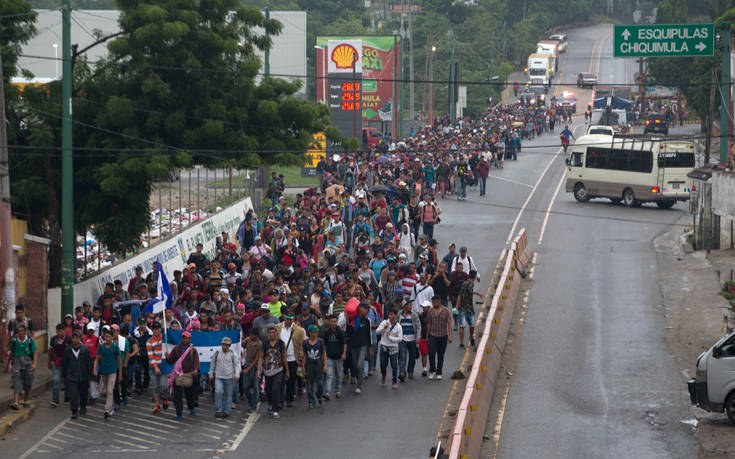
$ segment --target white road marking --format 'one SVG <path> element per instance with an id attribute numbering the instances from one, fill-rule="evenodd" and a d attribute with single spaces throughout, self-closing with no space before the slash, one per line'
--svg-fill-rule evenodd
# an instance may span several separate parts
<path id="1" fill-rule="evenodd" d="M 492 175 L 488 175 L 488 178 L 491 178 L 503 181 L 520 185 L 530 188 L 532 188 L 532 185 L 510 179 L 500 177 Z"/>
<path id="2" fill-rule="evenodd" d="M 540 245 L 542 242 L 547 225 L 551 210 L 555 202 L 555 200 L 560 190 L 561 186 L 566 180 L 566 174 L 563 174 L 557 186 L 546 211 L 539 238 L 537 242 Z"/>
<path id="3" fill-rule="evenodd" d="M 561 147 L 548 163 L 546 167 L 535 184 L 532 188 L 526 200 L 519 211 L 515 219 L 507 239 L 506 244 L 510 243 L 514 235 L 515 230 L 522 215 L 535 192 L 542 180 L 544 179 L 545 175 L 551 166 L 558 156 L 563 150 Z"/>
<path id="4" fill-rule="evenodd" d="M 236 451 L 240 444 L 244 439 L 249 432 L 253 427 L 260 416 L 260 414 L 256 412 L 250 414 L 247 419 L 243 427 L 237 436 L 228 449 L 230 451 Z"/>
<path id="5" fill-rule="evenodd" d="M 61 422 L 50 431 L 43 437 L 38 441 L 29 449 L 17 459 L 25 459 L 43 444 L 46 440 L 50 438 L 59 430 L 65 425 L 70 422 L 70 418 L 67 418 Z"/>

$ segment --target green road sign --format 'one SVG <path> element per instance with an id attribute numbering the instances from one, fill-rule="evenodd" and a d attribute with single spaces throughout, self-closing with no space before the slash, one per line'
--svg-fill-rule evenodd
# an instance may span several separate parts
<path id="1" fill-rule="evenodd" d="M 700 56 L 712 56 L 714 52 L 714 40 L 715 36 L 713 24 L 655 24 L 653 25 L 628 25 L 614 26 L 614 57 L 677 57 Z"/>

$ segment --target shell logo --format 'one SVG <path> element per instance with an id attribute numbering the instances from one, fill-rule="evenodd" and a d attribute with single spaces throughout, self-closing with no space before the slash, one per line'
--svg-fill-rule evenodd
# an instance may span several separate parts
<path id="1" fill-rule="evenodd" d="M 331 57 L 331 61 L 335 63 L 337 69 L 350 69 L 353 67 L 353 63 L 358 55 L 357 51 L 352 45 L 346 44 L 341 44 L 333 49 Z"/>

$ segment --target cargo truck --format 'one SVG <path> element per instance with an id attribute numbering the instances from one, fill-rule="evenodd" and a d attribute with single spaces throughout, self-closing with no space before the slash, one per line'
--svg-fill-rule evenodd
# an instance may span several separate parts
<path id="1" fill-rule="evenodd" d="M 534 53 L 529 56 L 528 59 L 526 71 L 531 84 L 536 84 L 549 85 L 551 81 L 552 57 L 550 54 Z"/>

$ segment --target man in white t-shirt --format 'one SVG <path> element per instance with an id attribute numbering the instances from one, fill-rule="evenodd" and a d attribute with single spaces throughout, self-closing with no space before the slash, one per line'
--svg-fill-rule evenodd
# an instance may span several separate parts
<path id="1" fill-rule="evenodd" d="M 426 272 L 422 272 L 419 277 L 419 283 L 415 284 L 412 289 L 409 301 L 412 301 L 412 311 L 419 315 L 423 312 L 422 305 L 424 301 L 431 301 L 431 299 L 434 295 L 433 287 L 427 284 L 427 276 Z"/>

